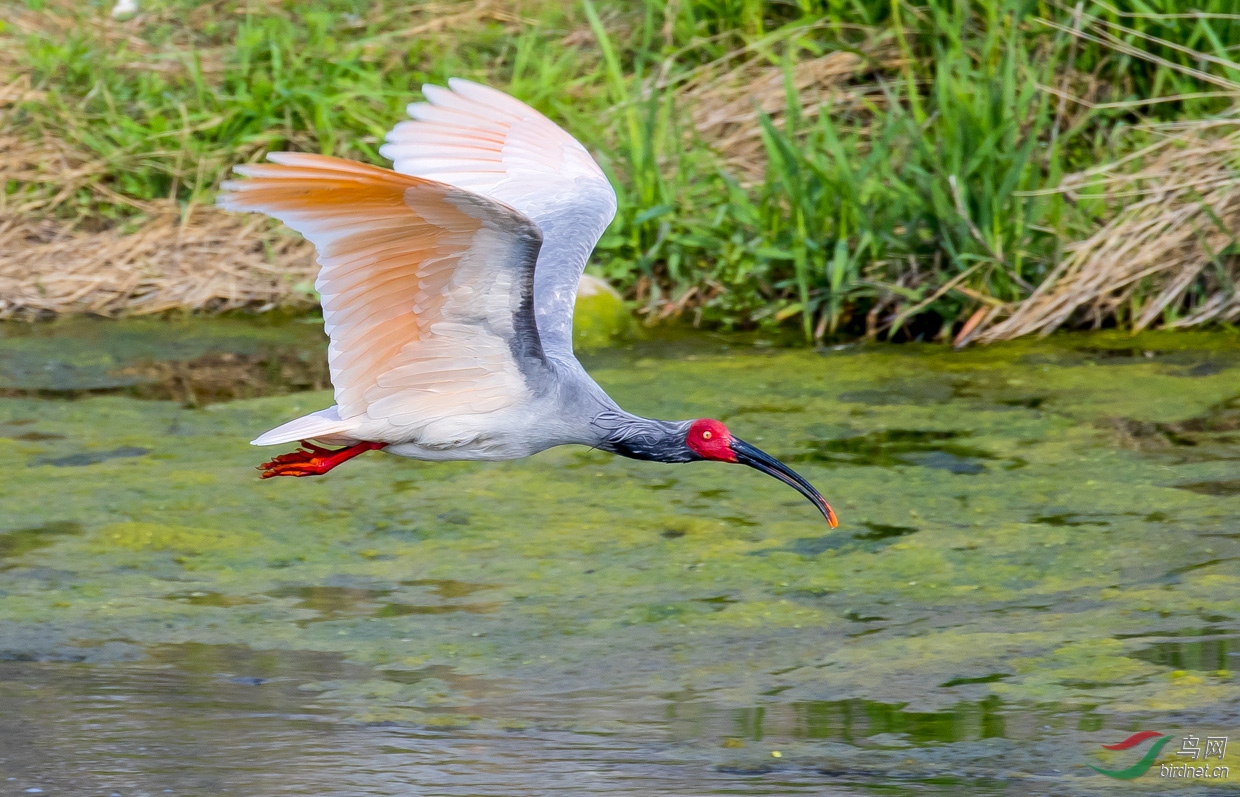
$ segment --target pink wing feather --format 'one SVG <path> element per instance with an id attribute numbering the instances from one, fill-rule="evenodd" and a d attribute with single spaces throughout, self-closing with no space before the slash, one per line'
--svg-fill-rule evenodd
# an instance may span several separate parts
<path id="1" fill-rule="evenodd" d="M 321 295 L 326 330 L 330 338 L 329 363 L 338 406 L 295 420 L 257 439 L 256 445 L 332 435 L 383 442 L 399 442 L 421 427 L 439 420 L 492 412 L 523 400 L 528 393 L 512 345 L 532 288 L 532 272 L 540 241 L 538 229 L 522 215 L 494 201 L 443 184 L 355 162 L 311 154 L 277 153 L 268 156 L 274 163 L 242 166 L 236 170 L 249 179 L 227 182 L 217 204 L 229 210 L 263 212 L 282 221 L 314 243 L 322 269 L 315 284 Z"/>

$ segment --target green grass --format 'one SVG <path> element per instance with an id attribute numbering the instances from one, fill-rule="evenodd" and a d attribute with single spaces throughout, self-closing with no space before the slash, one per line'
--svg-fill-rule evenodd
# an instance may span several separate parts
<path id="1" fill-rule="evenodd" d="M 134 21 L 110 21 L 106 6 L 29 1 L 0 12 L 0 86 L 24 75 L 39 94 L 0 112 L 0 133 L 61 142 L 87 164 L 89 175 L 64 190 L 55 181 L 6 181 L 6 205 L 100 226 L 131 224 L 151 202 L 207 203 L 232 164 L 290 147 L 382 163 L 377 146 L 423 82 L 461 75 L 503 87 L 560 121 L 596 152 L 617 186 L 621 207 L 595 258 L 595 267 L 657 317 L 682 308 L 707 325 L 796 329 L 807 340 L 864 333 L 904 337 L 948 335 L 981 306 L 1025 298 L 1063 256 L 1064 245 L 1089 233 L 1108 209 L 1100 200 L 1049 193 L 1066 174 L 1119 159 L 1148 141 L 1147 123 L 1202 119 L 1226 112 L 1238 95 L 1240 20 L 1227 0 L 1196 0 L 1189 15 L 1176 0 L 1090 0 L 1080 5 L 1016 0 L 854 0 L 625 2 L 527 3 L 493 18 L 471 6 L 437 7 L 441 23 L 415 5 L 331 0 L 297 3 L 147 1 Z M 677 86 L 713 67 L 747 58 L 790 75 L 796 62 L 838 51 L 859 52 L 867 64 L 844 87 L 864 88 L 863 99 L 815 116 L 790 89 L 780 119 L 760 118 L 764 179 L 747 179 L 692 126 Z M 1086 96 L 1092 107 L 1061 99 L 1064 94 Z"/>
<path id="2" fill-rule="evenodd" d="M 818 316 L 833 333 L 850 307 L 877 300 L 901 283 L 907 299 L 917 299 L 943 279 L 967 275 L 970 286 L 1002 301 L 1018 299 L 1049 262 L 1054 252 L 1054 236 L 1034 230 L 1058 211 L 1062 198 L 1020 195 L 1052 185 L 1063 169 L 1056 153 L 1039 153 L 1039 143 L 1048 139 L 1053 115 L 1049 98 L 1037 85 L 1054 79 L 1047 64 L 1030 62 L 1028 38 L 1017 25 L 1009 32 L 992 23 L 969 35 L 969 16 L 961 9 L 936 9 L 934 49 L 923 72 L 910 67 L 886 88 L 886 109 L 864 113 L 864 119 L 824 115 L 801 135 L 763 122 L 772 165 L 763 199 L 768 211 L 763 229 L 770 246 L 784 253 L 795 274 L 803 322 Z M 934 282 L 921 285 L 907 273 L 909 263 L 933 262 Z M 1018 14 L 1015 2 L 995 8 L 996 14 Z M 798 118 L 795 94 L 789 118 Z"/>

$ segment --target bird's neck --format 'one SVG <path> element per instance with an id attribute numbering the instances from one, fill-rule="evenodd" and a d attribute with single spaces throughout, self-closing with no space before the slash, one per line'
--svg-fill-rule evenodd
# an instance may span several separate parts
<path id="1" fill-rule="evenodd" d="M 689 462 L 696 458 L 684 442 L 691 421 L 667 421 L 645 418 L 620 410 L 608 410 L 595 415 L 592 424 L 599 436 L 598 448 L 633 459 L 666 462 Z"/>

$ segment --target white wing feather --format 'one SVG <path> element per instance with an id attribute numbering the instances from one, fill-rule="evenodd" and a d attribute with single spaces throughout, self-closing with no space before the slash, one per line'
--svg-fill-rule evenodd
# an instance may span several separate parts
<path id="1" fill-rule="evenodd" d="M 532 220 L 542 232 L 543 244 L 535 269 L 534 301 L 537 324 L 544 349 L 551 355 L 571 355 L 571 324 L 577 284 L 591 250 L 616 213 L 616 196 L 604 173 L 582 145 L 544 115 L 502 92 L 463 79 L 449 79 L 449 89 L 429 85 L 422 88 L 428 102 L 411 104 L 407 109 L 412 120 L 398 123 L 379 152 L 392 160 L 395 171 L 445 183 L 501 201 Z"/>

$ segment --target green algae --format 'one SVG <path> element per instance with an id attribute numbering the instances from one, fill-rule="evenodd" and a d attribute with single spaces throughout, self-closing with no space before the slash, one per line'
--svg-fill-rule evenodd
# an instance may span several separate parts
<path id="1" fill-rule="evenodd" d="M 224 530 L 186 527 L 143 522 L 123 522 L 102 526 L 94 538 L 94 549 L 99 552 L 119 550 L 140 551 L 169 551 L 193 555 L 201 554 L 210 551 L 244 550 L 249 548 L 259 541 L 259 535 L 251 532 L 232 532 Z"/>
<path id="2" fill-rule="evenodd" d="M 633 692 L 689 713 L 701 701 L 720 717 L 684 733 L 724 767 L 772 766 L 761 739 L 781 740 L 779 767 L 933 778 L 967 765 L 975 777 L 1018 777 L 991 746 L 1017 738 L 1041 751 L 1021 763 L 1070 790 L 1090 776 L 1084 752 L 1136 723 L 1164 730 L 1206 728 L 1238 706 L 1232 635 L 1240 635 L 1240 497 L 1193 486 L 1234 481 L 1233 414 L 1240 388 L 1232 334 L 1125 337 L 1103 332 L 954 353 L 933 346 L 860 346 L 822 353 L 751 347 L 735 339 L 644 341 L 589 357 L 593 374 L 624 406 L 658 417 L 724 416 L 736 434 L 792 462 L 834 503 L 842 528 L 830 532 L 798 495 L 758 473 L 714 464 L 662 466 L 566 447 L 517 463 L 421 463 L 370 454 L 321 479 L 257 481 L 253 468 L 265 455 L 244 442 L 285 419 L 331 403 L 325 390 L 192 407 L 119 394 L 65 401 L 0 398 L 0 529 L 0 649 L 55 660 L 110 639 L 156 652 L 193 644 L 207 671 L 234 672 L 214 650 L 337 656 L 357 670 L 343 677 L 287 675 L 332 714 L 366 726 L 521 728 L 532 722 L 588 732 L 595 724 L 568 710 L 546 717 L 532 707 L 570 689 Z M 601 697 L 616 708 L 606 728 L 625 729 L 635 697 Z M 127 448 L 150 452 L 56 467 L 56 460 Z M 872 747 L 915 752 L 864 763 Z M 1180 456 L 1189 448 L 1218 456 Z"/>

